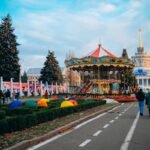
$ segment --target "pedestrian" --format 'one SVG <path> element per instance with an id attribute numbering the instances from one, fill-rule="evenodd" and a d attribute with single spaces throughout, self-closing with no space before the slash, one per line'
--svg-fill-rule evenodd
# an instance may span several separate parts
<path id="1" fill-rule="evenodd" d="M 2 99 L 4 105 L 5 102 L 5 95 L 3 91 L 1 89 L 0 92 L 0 102 Z"/>
<path id="2" fill-rule="evenodd" d="M 138 89 L 140 90 L 136 93 L 136 97 L 138 101 L 139 108 L 140 116 L 143 116 L 144 106 L 145 94 L 142 89 Z"/>
<path id="3" fill-rule="evenodd" d="M 48 100 L 48 93 L 46 89 L 44 96 L 46 100 L 47 98 Z"/>
<path id="4" fill-rule="evenodd" d="M 6 92 L 5 93 L 7 103 L 8 102 L 10 101 L 10 90 L 8 88 Z"/>
<path id="5" fill-rule="evenodd" d="M 19 100 L 20 92 L 18 88 L 17 91 L 15 95 L 15 99 L 18 100 Z"/>
<path id="6" fill-rule="evenodd" d="M 2 100 L 3 102 L 4 104 L 4 97 L 5 97 L 3 92 L 4 91 L 0 90 L 0 104 Z"/>
<path id="7" fill-rule="evenodd" d="M 147 89 L 148 92 L 146 94 L 146 104 L 148 109 L 149 115 L 150 118 L 150 89 Z"/>

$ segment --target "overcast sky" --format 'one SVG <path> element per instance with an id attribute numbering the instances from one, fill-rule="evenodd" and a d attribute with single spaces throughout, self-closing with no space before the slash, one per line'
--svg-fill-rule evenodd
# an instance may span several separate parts
<path id="1" fill-rule="evenodd" d="M 18 37 L 17 40 L 20 45 L 18 48 L 19 52 L 20 62 L 23 68 L 27 69 L 33 67 L 42 67 L 48 53 L 48 50 L 51 50 L 55 52 L 56 59 L 58 60 L 61 67 L 65 67 L 64 62 L 66 54 L 69 50 L 74 51 L 75 57 L 80 57 L 84 56 L 90 52 L 97 48 L 98 44 L 101 42 L 103 46 L 117 56 L 121 56 L 122 50 L 124 48 L 126 48 L 130 57 L 136 52 L 138 45 L 138 31 L 140 27 L 142 29 L 143 43 L 145 50 L 150 53 L 150 0 L 0 0 L 0 17 L 3 18 L 9 13 L 12 19 L 12 23 L 15 28 L 15 33 Z"/>

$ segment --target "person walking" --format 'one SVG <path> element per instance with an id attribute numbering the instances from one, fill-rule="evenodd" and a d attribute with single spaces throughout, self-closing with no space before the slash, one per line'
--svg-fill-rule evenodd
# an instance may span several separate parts
<path id="1" fill-rule="evenodd" d="M 139 108 L 140 116 L 143 116 L 144 106 L 145 94 L 142 89 L 138 89 L 140 90 L 136 93 L 136 97 L 138 101 Z"/>
<path id="2" fill-rule="evenodd" d="M 150 89 L 147 89 L 148 92 L 146 94 L 146 104 L 148 109 L 149 115 L 150 118 Z"/>

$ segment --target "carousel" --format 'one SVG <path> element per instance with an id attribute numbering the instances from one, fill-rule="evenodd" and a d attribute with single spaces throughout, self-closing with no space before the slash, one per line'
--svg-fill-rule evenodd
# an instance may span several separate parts
<path id="1" fill-rule="evenodd" d="M 109 94 L 107 93 L 117 94 L 121 91 L 122 91 L 128 88 L 129 82 L 129 77 L 131 76 L 134 66 L 132 62 L 128 57 L 128 55 L 126 49 L 123 49 L 122 56 L 118 57 L 113 54 L 108 50 L 103 47 L 102 45 L 98 45 L 98 48 L 86 56 L 81 58 L 72 57 L 68 59 L 65 60 L 65 64 L 68 69 L 71 70 L 76 71 L 79 73 L 81 80 L 81 84 L 80 88 L 76 90 L 76 93 L 80 93 L 84 94 L 88 93 L 101 94 Z"/>

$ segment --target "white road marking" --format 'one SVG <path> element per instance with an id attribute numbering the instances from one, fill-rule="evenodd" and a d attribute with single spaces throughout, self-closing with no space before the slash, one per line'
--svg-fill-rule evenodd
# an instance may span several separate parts
<path id="1" fill-rule="evenodd" d="M 128 150 L 129 145 L 135 130 L 137 123 L 139 119 L 139 113 L 137 113 L 136 117 L 127 135 L 125 139 L 123 144 L 121 146 L 120 150 Z"/>
<path id="2" fill-rule="evenodd" d="M 115 110 L 121 106 L 118 106 L 114 108 L 113 109 L 108 111 L 109 113 Z"/>
<path id="3" fill-rule="evenodd" d="M 92 135 L 94 136 L 98 136 L 102 131 L 103 130 L 99 130 Z"/>
<path id="4" fill-rule="evenodd" d="M 122 114 L 119 114 L 119 116 L 122 116 Z"/>
<path id="5" fill-rule="evenodd" d="M 111 120 L 110 123 L 113 123 L 114 121 L 115 120 Z"/>
<path id="6" fill-rule="evenodd" d="M 84 122 L 74 127 L 74 129 L 77 129 L 81 127 L 90 122 L 92 122 L 92 121 L 97 119 L 107 114 L 108 113 L 103 113 L 95 117 Z"/>
<path id="7" fill-rule="evenodd" d="M 67 134 L 73 131 L 70 131 L 72 130 L 68 131 L 64 133 L 57 135 L 47 140 L 36 145 L 32 147 L 28 148 L 28 150 L 33 150 L 37 149 L 42 146 L 47 144 L 48 143 L 49 143 Z"/>
<path id="8" fill-rule="evenodd" d="M 106 128 L 111 125 L 109 124 L 107 124 L 102 127 L 104 128 Z"/>
<path id="9" fill-rule="evenodd" d="M 119 116 L 115 117 L 116 121 L 119 117 L 117 117 Z"/>
<path id="10" fill-rule="evenodd" d="M 88 139 L 86 140 L 82 143 L 78 146 L 80 147 L 83 147 L 89 143 L 90 141 L 91 143 L 91 139 Z"/>

